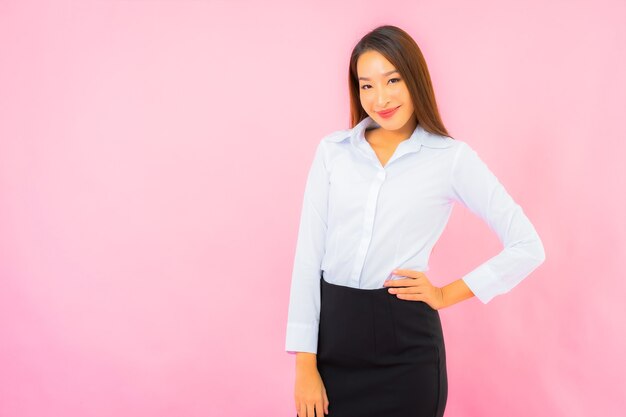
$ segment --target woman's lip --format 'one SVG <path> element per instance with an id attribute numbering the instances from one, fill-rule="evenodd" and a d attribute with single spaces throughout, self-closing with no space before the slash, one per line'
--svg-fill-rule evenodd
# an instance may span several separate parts
<path id="1" fill-rule="evenodd" d="M 395 108 L 383 111 L 379 111 L 378 114 L 382 115 L 380 116 L 385 116 L 389 115 L 395 111 L 396 109 L 400 107 L 401 106 L 398 106 Z"/>

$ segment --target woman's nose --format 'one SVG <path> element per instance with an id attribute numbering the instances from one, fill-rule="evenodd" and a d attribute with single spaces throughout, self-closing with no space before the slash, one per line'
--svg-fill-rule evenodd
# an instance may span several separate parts
<path id="1" fill-rule="evenodd" d="M 384 107 L 384 106 L 389 100 L 388 101 L 388 96 L 387 94 L 383 92 L 384 93 L 379 93 L 377 99 L 377 103 L 379 107 Z"/>

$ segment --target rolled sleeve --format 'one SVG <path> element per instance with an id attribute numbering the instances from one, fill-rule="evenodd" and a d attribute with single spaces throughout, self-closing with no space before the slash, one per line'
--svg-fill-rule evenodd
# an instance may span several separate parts
<path id="1" fill-rule="evenodd" d="M 291 284 L 287 324 L 285 349 L 288 353 L 303 352 L 317 353 L 317 345 L 319 328 L 321 264 L 324 256 L 327 225 L 329 177 L 326 166 L 326 154 L 323 140 L 318 145 L 307 177 L 299 226 Z"/>
<path id="2" fill-rule="evenodd" d="M 520 205 L 516 203 L 493 173 L 474 150 L 466 142 L 461 142 L 453 166 L 451 176 L 451 185 L 453 198 L 461 203 L 473 213 L 481 218 L 498 237 L 503 246 L 503 250 L 462 277 L 464 281 L 480 301 L 485 304 L 498 295 L 508 292 L 517 285 L 545 260 L 545 252 L 541 239 Z"/>

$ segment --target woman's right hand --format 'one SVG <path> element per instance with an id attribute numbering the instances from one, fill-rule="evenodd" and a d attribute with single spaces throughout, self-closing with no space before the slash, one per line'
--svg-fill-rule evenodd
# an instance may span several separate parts
<path id="1" fill-rule="evenodd" d="M 328 408 L 329 402 L 323 382 L 316 365 L 305 365 L 299 364 L 296 368 L 295 397 L 295 403 L 298 417 L 322 417 L 323 414 L 328 414 Z"/>

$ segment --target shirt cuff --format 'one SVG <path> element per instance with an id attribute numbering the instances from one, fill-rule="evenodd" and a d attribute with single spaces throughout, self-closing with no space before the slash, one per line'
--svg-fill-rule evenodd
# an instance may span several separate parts
<path id="1" fill-rule="evenodd" d="M 317 354 L 317 350 L 319 326 L 318 323 L 307 325 L 308 324 L 291 323 L 287 323 L 287 332 L 285 348 L 287 353 L 294 354 L 297 352 L 308 352 Z"/>
<path id="2" fill-rule="evenodd" d="M 486 304 L 497 295 L 507 292 L 507 289 L 503 288 L 499 278 L 491 269 L 488 264 L 482 264 L 466 275 L 462 279 L 478 299 L 484 304 Z"/>

